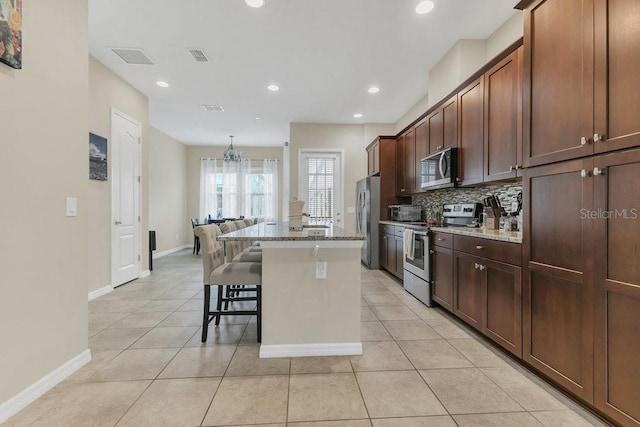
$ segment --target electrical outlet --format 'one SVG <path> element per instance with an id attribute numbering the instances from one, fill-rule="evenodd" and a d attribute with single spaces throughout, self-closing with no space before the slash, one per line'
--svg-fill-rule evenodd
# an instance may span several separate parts
<path id="1" fill-rule="evenodd" d="M 323 229 L 308 229 L 308 231 L 307 235 L 310 236 L 322 237 L 326 235 L 325 230 Z"/>
<path id="2" fill-rule="evenodd" d="M 316 262 L 316 279 L 326 279 L 327 277 L 327 262 Z"/>

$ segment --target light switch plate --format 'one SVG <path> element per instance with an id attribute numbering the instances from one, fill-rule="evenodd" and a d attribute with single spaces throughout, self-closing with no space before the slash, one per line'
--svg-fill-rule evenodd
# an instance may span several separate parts
<path id="1" fill-rule="evenodd" d="M 326 279 L 327 277 L 327 262 L 316 262 L 316 279 Z"/>
<path id="2" fill-rule="evenodd" d="M 66 216 L 69 217 L 76 217 L 77 215 L 77 198 L 73 197 L 67 197 L 66 200 Z"/>

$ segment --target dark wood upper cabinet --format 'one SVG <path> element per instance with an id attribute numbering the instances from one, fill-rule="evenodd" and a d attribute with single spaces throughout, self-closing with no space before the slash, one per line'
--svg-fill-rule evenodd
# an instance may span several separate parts
<path id="1" fill-rule="evenodd" d="M 414 187 L 416 192 L 421 192 L 421 174 L 422 170 L 421 165 L 421 160 L 427 156 L 429 148 L 429 141 L 428 128 L 426 119 L 423 119 L 414 126 L 415 148 L 415 158 L 414 162 L 415 170 L 415 182 Z"/>
<path id="2" fill-rule="evenodd" d="M 402 203 L 406 203 L 406 200 L 400 199 L 396 196 L 396 186 L 398 179 L 398 173 L 396 167 L 396 157 L 397 145 L 396 138 L 391 136 L 380 136 L 368 147 L 371 148 L 377 145 L 377 150 L 369 150 L 372 151 L 378 151 L 378 174 L 380 177 L 380 220 L 390 220 L 389 214 L 387 206 Z"/>
<path id="3" fill-rule="evenodd" d="M 485 75 L 485 86 L 484 99 L 485 107 L 484 140 L 484 182 L 518 177 L 522 164 L 522 81 L 521 77 L 522 67 L 522 46 L 489 70 Z"/>
<path id="4" fill-rule="evenodd" d="M 593 153 L 592 139 L 593 135 L 593 0 L 539 0 L 528 6 L 524 12 L 525 25 L 524 36 L 524 103 L 523 118 L 524 132 L 523 139 L 525 167 L 582 157 Z"/>
<path id="5" fill-rule="evenodd" d="M 595 14 L 595 123 L 593 131 L 595 140 L 594 145 L 596 153 L 631 147 L 640 146 L 640 121 L 638 117 L 640 106 L 640 2 L 636 0 L 594 0 Z"/>
<path id="6" fill-rule="evenodd" d="M 523 143 L 525 167 L 571 159 L 609 151 L 640 146 L 640 121 L 636 118 L 640 107 L 640 48 L 640 3 L 636 0 L 537 0 L 525 8 L 524 55 Z"/>
<path id="7" fill-rule="evenodd" d="M 595 213 L 601 214 L 589 220 L 595 226 L 595 299 L 596 317 L 595 340 L 595 406 L 622 426 L 640 425 L 639 391 L 640 387 L 640 365 L 637 358 L 640 353 L 640 257 L 638 239 L 640 232 L 640 186 L 640 149 L 598 156 L 594 160 L 594 167 L 598 167 L 598 175 L 593 176 Z"/>
<path id="8" fill-rule="evenodd" d="M 593 168 L 593 159 L 582 159 L 525 169 L 523 180 L 524 228 L 523 321 L 523 360 L 586 402 L 593 403 L 593 255 L 593 221 L 583 220 L 583 213 L 593 211 L 593 178 L 588 174 Z"/>
<path id="9" fill-rule="evenodd" d="M 399 137 L 398 139 L 396 155 L 397 175 L 398 182 L 396 187 L 398 196 L 408 196 L 415 191 L 415 136 L 414 128 L 410 128 Z"/>
<path id="10" fill-rule="evenodd" d="M 443 122 L 443 130 L 442 149 L 454 147 L 458 147 L 458 98 L 456 94 L 443 104 L 442 108 Z"/>
<path id="11" fill-rule="evenodd" d="M 380 174 L 380 148 L 379 139 L 375 139 L 366 149 L 367 153 L 367 164 L 368 166 L 367 171 L 367 175 L 371 176 Z"/>
<path id="12" fill-rule="evenodd" d="M 442 110 L 440 107 L 427 116 L 426 118 L 428 130 L 429 154 L 436 152 L 442 149 L 444 142 L 444 124 Z"/>
<path id="13" fill-rule="evenodd" d="M 480 77 L 464 89 L 458 95 L 458 99 L 459 109 L 458 113 L 459 155 L 458 185 L 471 185 L 483 182 L 484 120 L 484 75 Z"/>

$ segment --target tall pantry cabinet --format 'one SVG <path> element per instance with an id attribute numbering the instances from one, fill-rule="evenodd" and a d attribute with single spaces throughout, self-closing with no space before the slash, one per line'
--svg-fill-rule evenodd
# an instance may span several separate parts
<path id="1" fill-rule="evenodd" d="M 523 280 L 523 357 L 525 361 L 617 423 L 640 426 L 640 364 L 636 361 L 640 350 L 640 214 L 640 147 L 640 106 L 640 0 L 524 0 L 518 5 L 524 9 L 523 137 L 525 218 L 525 258 Z"/>

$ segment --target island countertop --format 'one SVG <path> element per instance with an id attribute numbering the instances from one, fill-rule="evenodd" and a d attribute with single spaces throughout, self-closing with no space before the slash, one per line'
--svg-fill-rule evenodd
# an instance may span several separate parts
<path id="1" fill-rule="evenodd" d="M 364 241 L 365 237 L 349 231 L 335 225 L 310 224 L 301 231 L 289 231 L 288 222 L 264 222 L 258 224 L 218 236 L 217 240 L 224 241 L 329 241 Z M 310 235 L 310 231 L 319 229 L 324 230 L 325 236 Z"/>

